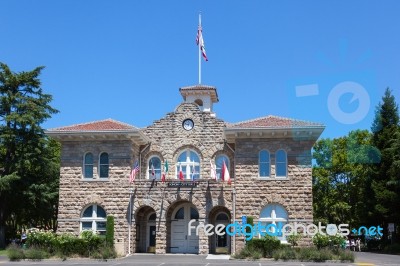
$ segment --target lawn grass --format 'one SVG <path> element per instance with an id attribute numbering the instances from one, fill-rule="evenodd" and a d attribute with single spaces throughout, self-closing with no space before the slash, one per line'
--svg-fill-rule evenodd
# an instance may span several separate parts
<path id="1" fill-rule="evenodd" d="M 6 250 L 4 249 L 0 249 L 0 256 L 6 256 L 7 254 L 6 255 Z"/>

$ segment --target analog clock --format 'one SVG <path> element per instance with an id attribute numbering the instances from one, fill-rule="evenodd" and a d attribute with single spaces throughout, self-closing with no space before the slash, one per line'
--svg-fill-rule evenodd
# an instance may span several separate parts
<path id="1" fill-rule="evenodd" d="M 183 128 L 188 131 L 193 129 L 194 125 L 194 123 L 192 119 L 185 119 L 182 124 Z"/>

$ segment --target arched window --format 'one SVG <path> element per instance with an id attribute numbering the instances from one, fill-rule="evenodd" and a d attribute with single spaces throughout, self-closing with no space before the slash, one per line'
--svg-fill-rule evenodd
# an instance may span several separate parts
<path id="1" fill-rule="evenodd" d="M 184 150 L 179 156 L 177 160 L 176 167 L 177 178 L 178 180 L 180 176 L 180 172 L 182 172 L 183 178 L 186 180 L 195 180 L 200 179 L 200 160 L 198 154 L 191 150 Z"/>
<path id="2" fill-rule="evenodd" d="M 153 179 L 160 180 L 161 178 L 161 162 L 160 158 L 156 156 L 153 156 L 149 159 L 148 164 L 147 178 L 153 180 Z"/>
<path id="3" fill-rule="evenodd" d="M 229 221 L 228 215 L 225 213 L 219 213 L 216 217 L 216 221 Z"/>
<path id="4" fill-rule="evenodd" d="M 217 179 L 219 180 L 221 179 L 221 175 L 223 166 L 224 161 L 227 167 L 228 171 L 230 171 L 230 163 L 229 158 L 225 155 L 217 155 L 215 161 L 216 171 Z"/>
<path id="5" fill-rule="evenodd" d="M 91 153 L 86 153 L 84 157 L 84 169 L 83 174 L 84 172 L 84 178 L 93 178 L 93 154 Z"/>
<path id="6" fill-rule="evenodd" d="M 97 232 L 101 235 L 105 235 L 106 231 L 106 213 L 104 209 L 98 205 L 90 205 L 82 212 L 81 221 L 81 231 L 88 230 L 92 230 L 93 232 Z"/>
<path id="7" fill-rule="evenodd" d="M 198 211 L 194 208 L 191 207 L 190 210 L 190 219 L 197 219 L 195 220 L 199 219 L 199 215 Z"/>
<path id="8" fill-rule="evenodd" d="M 259 153 L 259 176 L 262 177 L 270 177 L 270 153 L 266 150 L 261 150 Z"/>
<path id="9" fill-rule="evenodd" d="M 184 207 L 182 207 L 176 212 L 175 217 L 175 219 L 184 219 Z"/>
<path id="10" fill-rule="evenodd" d="M 288 219 L 288 214 L 284 207 L 278 204 L 270 204 L 266 206 L 261 210 L 260 215 L 259 221 L 264 225 L 267 230 L 265 233 L 270 234 L 276 236 L 282 241 L 286 241 L 285 237 L 281 235 L 283 234 L 278 230 L 276 229 L 281 228 L 287 223 Z"/>
<path id="11" fill-rule="evenodd" d="M 276 153 L 276 177 L 286 177 L 287 175 L 287 156 L 285 151 L 283 150 L 278 150 Z"/>
<path id="12" fill-rule="evenodd" d="M 156 213 L 152 213 L 149 217 L 148 220 L 151 221 L 156 221 Z"/>
<path id="13" fill-rule="evenodd" d="M 100 154 L 99 167 L 99 177 L 102 178 L 108 178 L 109 176 L 109 158 L 108 153 L 103 152 L 103 153 Z"/>

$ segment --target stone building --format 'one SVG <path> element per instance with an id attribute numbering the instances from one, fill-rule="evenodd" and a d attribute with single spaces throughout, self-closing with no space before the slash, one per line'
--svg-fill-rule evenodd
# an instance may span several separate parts
<path id="1" fill-rule="evenodd" d="M 62 142 L 59 210 L 58 215 L 58 231 L 78 234 L 83 230 L 94 230 L 105 234 L 106 215 L 112 215 L 115 220 L 115 241 L 121 253 L 150 252 L 161 253 L 234 253 L 244 246 L 244 236 L 215 235 L 207 236 L 203 229 L 196 234 L 194 228 L 188 233 L 189 221 L 195 219 L 193 225 L 222 224 L 221 228 L 235 222 L 241 223 L 243 216 L 252 217 L 255 223 L 260 222 L 264 225 L 299 221 L 307 223 L 312 222 L 312 197 L 311 148 L 324 129 L 322 124 L 273 116 L 267 116 L 237 123 L 228 123 L 219 119 L 213 111 L 213 105 L 219 101 L 216 87 L 202 85 L 180 88 L 183 101 L 175 110 L 146 128 L 139 128 L 110 119 L 48 130 L 47 134 Z M 139 169 L 134 182 L 128 182 L 136 161 Z M 225 182 L 229 173 L 232 183 Z M 165 180 L 161 177 L 166 171 Z M 286 240 L 278 235 L 282 242 Z"/>

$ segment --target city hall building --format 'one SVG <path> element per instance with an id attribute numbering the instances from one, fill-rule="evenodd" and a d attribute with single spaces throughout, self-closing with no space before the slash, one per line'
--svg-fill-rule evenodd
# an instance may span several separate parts
<path id="1" fill-rule="evenodd" d="M 213 111 L 213 105 L 219 102 L 217 89 L 211 86 L 198 85 L 180 88 L 183 101 L 174 110 L 147 127 L 141 128 L 109 119 L 51 129 L 46 133 L 61 142 L 61 169 L 58 220 L 58 232 L 79 234 L 83 230 L 94 230 L 104 235 L 107 215 L 115 218 L 115 243 L 120 253 L 154 252 L 158 254 L 169 253 L 192 253 L 197 254 L 234 253 L 244 246 L 244 236 L 215 235 L 207 236 L 203 229 L 196 235 L 194 228 L 188 233 L 189 222 L 194 219 L 193 225 L 226 225 L 236 222 L 241 223 L 243 216 L 252 217 L 255 223 L 269 224 L 297 222 L 311 223 L 313 218 L 312 203 L 312 183 L 311 148 L 324 129 L 323 124 L 274 116 L 267 116 L 246 121 L 232 123 L 221 120 Z M 230 184 L 221 178 L 223 168 L 228 170 L 231 180 Z M 138 171 L 133 182 L 128 181 L 136 162 Z M 165 180 L 161 177 L 166 171 Z M 280 236 L 281 242 L 286 240 Z"/>

